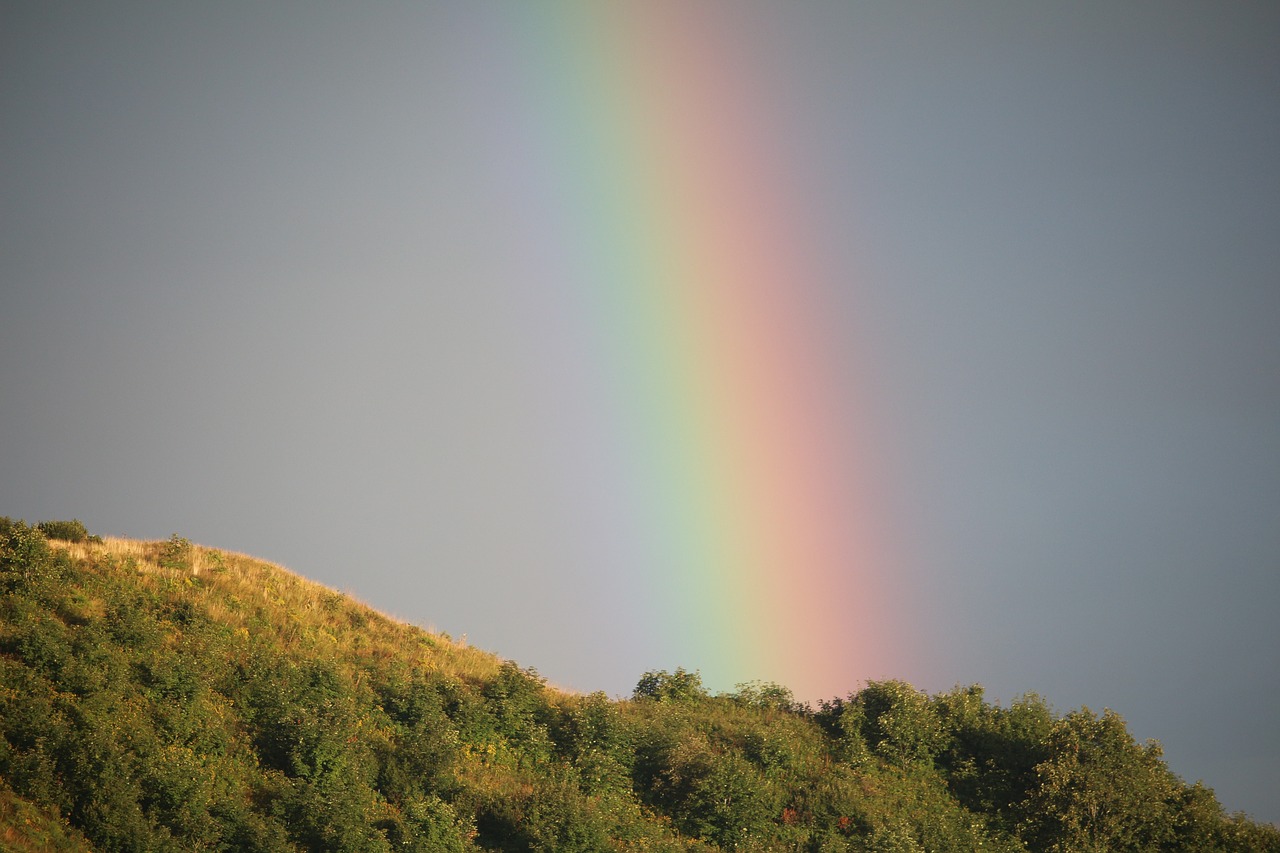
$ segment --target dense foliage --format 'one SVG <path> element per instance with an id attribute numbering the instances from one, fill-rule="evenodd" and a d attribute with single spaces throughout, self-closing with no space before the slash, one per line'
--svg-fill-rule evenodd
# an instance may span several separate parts
<path id="1" fill-rule="evenodd" d="M 384 616 L 286 571 L 242 556 L 202 548 L 176 536 L 166 542 L 52 541 L 56 528 L 0 519 L 0 847 L 37 850 L 452 851 L 976 851 L 1280 851 L 1280 831 L 1224 813 L 1210 789 L 1181 782 L 1164 766 L 1157 743 L 1135 744 L 1119 715 L 1082 710 L 1058 717 L 1035 695 L 1000 708 L 974 686 L 931 697 L 902 682 L 878 682 L 812 710 L 776 684 L 747 684 L 731 695 L 709 696 L 696 672 L 647 672 L 627 701 L 554 692 L 534 672 Z"/>

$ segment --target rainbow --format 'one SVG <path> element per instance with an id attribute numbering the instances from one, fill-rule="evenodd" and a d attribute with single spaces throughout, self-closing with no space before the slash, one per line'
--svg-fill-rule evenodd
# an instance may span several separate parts
<path id="1" fill-rule="evenodd" d="M 868 402 L 847 362 L 852 348 L 829 323 L 831 294 L 842 287 L 809 235 L 817 223 L 794 188 L 793 159 L 771 101 L 771 81 L 753 60 L 750 32 L 732 31 L 703 4 L 558 3 L 513 5 L 517 37 L 529 142 L 525 155 L 546 208 L 545 237 L 568 283 L 603 450 L 597 454 L 615 488 L 603 496 L 615 540 L 643 568 L 622 594 L 688 668 L 697 668 L 713 690 L 756 679 L 780 682 L 811 700 L 846 693 L 864 679 L 895 675 L 910 652 L 903 646 L 883 518 L 874 496 L 880 482 L 870 424 L 857 407 Z"/>

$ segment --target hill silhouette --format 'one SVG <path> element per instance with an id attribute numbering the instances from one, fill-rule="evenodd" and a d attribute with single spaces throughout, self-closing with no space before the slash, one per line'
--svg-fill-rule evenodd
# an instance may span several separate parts
<path id="1" fill-rule="evenodd" d="M 1032 694 L 1001 708 L 974 685 L 930 696 L 901 681 L 877 682 L 814 707 L 798 705 L 782 685 L 752 683 L 729 694 L 709 695 L 695 672 L 644 672 L 627 700 L 555 690 L 531 669 L 375 612 L 357 601 L 265 561 L 193 544 L 180 536 L 154 542 L 93 538 L 78 521 L 32 525 L 0 517 L 0 847 L 6 850 L 493 851 L 1280 851 L 1280 831 L 1224 811 L 1208 787 L 1183 782 L 1166 768 L 1157 743 L 1136 744 L 1118 714 L 1080 709 L 1061 716 Z"/>

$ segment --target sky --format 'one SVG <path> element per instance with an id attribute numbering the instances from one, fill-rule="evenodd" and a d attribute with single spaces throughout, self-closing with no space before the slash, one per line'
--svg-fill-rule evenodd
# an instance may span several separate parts
<path id="1" fill-rule="evenodd" d="M 1115 708 L 1138 739 L 1158 738 L 1175 773 L 1211 785 L 1228 810 L 1280 822 L 1280 133 L 1280 7 L 1262 2 L 810 2 L 71 3 L 54 1 L 0 7 L 0 514 L 28 520 L 79 518 L 100 535 L 187 539 L 272 560 L 393 614 L 518 661 L 562 688 L 626 696 L 646 670 L 695 668 L 713 691 L 755 679 L 780 682 L 808 701 L 847 695 L 869 679 L 902 678 L 931 693 L 980 682 L 993 702 L 1038 692 L 1057 710 Z"/>

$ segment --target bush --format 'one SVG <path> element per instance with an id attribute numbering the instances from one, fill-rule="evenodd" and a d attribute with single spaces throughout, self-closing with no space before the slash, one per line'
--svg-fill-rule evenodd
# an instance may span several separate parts
<path id="1" fill-rule="evenodd" d="M 91 537 L 84 524 L 76 518 L 69 521 L 52 520 L 39 522 L 36 526 L 47 538 L 61 540 L 76 543 L 84 542 Z"/>
<path id="2" fill-rule="evenodd" d="M 730 694 L 730 698 L 746 706 L 763 710 L 770 709 L 792 713 L 802 712 L 806 706 L 795 701 L 792 691 L 788 688 L 773 682 L 752 681 L 738 684 L 735 692 Z"/>
<path id="3" fill-rule="evenodd" d="M 464 853 L 468 848 L 467 840 L 475 831 L 468 819 L 460 818 L 449 804 L 434 795 L 421 798 L 414 798 L 405 803 L 403 823 L 407 826 L 407 837 L 399 841 L 403 848 L 441 853 Z"/>
<path id="4" fill-rule="evenodd" d="M 916 761 L 931 761 L 946 741 L 940 720 L 927 695 L 906 682 L 891 680 L 879 682 L 872 681 L 854 697 L 854 704 L 860 706 L 862 735 L 869 747 L 875 752 L 894 763 L 905 764 Z"/>
<path id="5" fill-rule="evenodd" d="M 766 838 L 773 830 L 772 817 L 782 812 L 774 790 L 751 764 L 735 752 L 717 748 L 700 735 L 690 734 L 684 737 L 663 757 L 662 766 L 653 782 L 656 802 L 665 813 L 670 815 L 678 829 L 692 836 L 732 850 L 742 844 Z"/>
<path id="6" fill-rule="evenodd" d="M 24 589 L 38 597 L 42 594 L 56 595 L 60 587 L 60 581 L 67 567 L 66 558 L 51 551 L 44 535 L 35 528 L 29 527 L 20 521 L 15 523 L 5 518 L 0 526 L 0 590 L 11 591 L 18 587 Z"/>
<path id="7" fill-rule="evenodd" d="M 175 533 L 164 543 L 159 562 L 163 568 L 180 571 L 188 570 L 191 566 L 191 560 L 193 552 L 193 545 L 189 540 Z"/>
<path id="8" fill-rule="evenodd" d="M 648 699 L 679 702 L 706 699 L 708 695 L 702 684 L 699 672 L 688 672 L 682 668 L 677 668 L 674 674 L 663 671 L 650 671 L 643 674 L 633 692 L 633 698 L 637 700 Z"/>
<path id="9" fill-rule="evenodd" d="M 479 845 L 491 849 L 529 851 L 533 853 L 590 853 L 611 849 L 610 840 L 615 822 L 598 798 L 585 797 L 572 782 L 553 778 L 545 778 L 512 795 L 495 797 L 481 809 L 477 825 Z"/>

